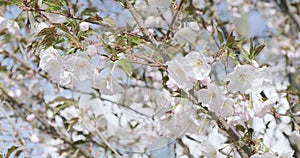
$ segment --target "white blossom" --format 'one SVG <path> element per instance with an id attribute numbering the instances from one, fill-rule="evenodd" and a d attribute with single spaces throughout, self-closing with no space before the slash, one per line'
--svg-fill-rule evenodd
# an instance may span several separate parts
<path id="1" fill-rule="evenodd" d="M 74 78 L 79 80 L 80 81 L 87 79 L 91 79 L 93 77 L 93 73 L 96 68 L 91 62 L 88 58 L 89 57 L 78 55 L 73 55 L 73 56 L 66 60 L 64 64 L 66 70 L 73 73 L 73 76 Z"/>
<path id="2" fill-rule="evenodd" d="M 234 111 L 234 107 L 233 109 L 235 102 L 234 100 L 230 98 L 226 98 L 224 101 L 224 103 L 222 107 L 220 112 L 222 116 L 227 117 L 232 116 Z"/>
<path id="3" fill-rule="evenodd" d="M 163 89 L 163 91 L 159 93 L 158 94 L 156 98 L 156 102 L 158 106 L 159 105 L 161 107 L 168 107 L 171 103 L 171 98 L 170 94 L 167 90 Z"/>
<path id="4" fill-rule="evenodd" d="M 185 57 L 187 63 L 187 67 L 188 66 L 186 70 L 191 72 L 187 73 L 189 74 L 189 78 L 193 78 L 197 80 L 202 80 L 208 77 L 209 74 L 211 70 L 211 67 L 209 63 L 211 62 L 211 58 L 206 57 L 203 53 L 192 51 L 186 56 Z"/>
<path id="5" fill-rule="evenodd" d="M 91 25 L 87 22 L 81 22 L 79 25 L 80 31 L 84 31 L 82 32 L 89 30 L 90 26 Z"/>
<path id="6" fill-rule="evenodd" d="M 13 35 L 18 34 L 20 32 L 20 28 L 17 22 L 10 20 L 4 18 L 0 16 L 0 30 L 7 29 L 9 30 L 7 31 Z"/>
<path id="7" fill-rule="evenodd" d="M 52 79 L 56 80 L 60 80 L 60 78 L 62 73 L 63 63 L 62 59 L 59 55 L 57 50 L 52 47 L 49 47 L 49 48 L 40 52 L 40 67 L 44 70 L 50 75 Z"/>
<path id="8" fill-rule="evenodd" d="M 160 17 L 153 16 L 149 16 L 145 21 L 145 25 L 148 27 L 160 28 L 164 28 L 167 27 L 167 23 Z"/>
<path id="9" fill-rule="evenodd" d="M 179 30 L 179 32 L 178 30 L 174 36 L 174 40 L 178 42 L 177 43 L 181 44 L 189 42 L 187 43 L 191 43 L 194 44 L 196 40 L 197 33 L 190 28 L 183 28 Z"/>
<path id="10" fill-rule="evenodd" d="M 179 88 L 190 90 L 193 86 L 192 82 L 188 79 L 188 75 L 186 70 L 186 66 L 184 65 L 186 61 L 184 57 L 175 57 L 174 59 L 168 62 L 167 63 L 168 67 L 169 77 L 170 78 L 174 81 Z"/>
<path id="11" fill-rule="evenodd" d="M 40 140 L 37 133 L 33 133 L 30 138 L 30 140 L 34 143 L 38 143 Z"/>
<path id="12" fill-rule="evenodd" d="M 176 83 L 178 87 L 184 89 L 184 90 L 188 90 L 192 88 L 195 83 L 199 80 L 203 80 L 203 79 L 207 78 L 211 70 L 211 67 L 209 63 L 211 59 L 207 57 L 202 53 L 193 51 L 194 52 L 190 52 L 187 56 L 183 57 L 179 56 L 176 57 L 172 60 L 167 62 L 168 67 L 169 77 L 170 78 Z"/>
<path id="13" fill-rule="evenodd" d="M 89 56 L 95 56 L 97 53 L 97 47 L 94 45 L 89 45 L 87 49 L 87 52 Z"/>
<path id="14" fill-rule="evenodd" d="M 33 27 L 34 27 L 33 30 L 34 33 L 38 33 L 45 28 L 48 28 L 50 26 L 44 22 L 39 22 L 41 23 L 35 23 Z"/>
<path id="15" fill-rule="evenodd" d="M 35 115 L 33 114 L 31 114 L 27 116 L 26 119 L 27 121 L 31 122 L 35 119 Z"/>
<path id="16" fill-rule="evenodd" d="M 114 95 L 114 94 L 123 92 L 123 87 L 119 85 L 119 84 L 115 78 L 110 75 L 96 73 L 93 78 L 93 87 L 100 90 L 100 92 L 106 95 Z"/>
<path id="17" fill-rule="evenodd" d="M 271 80 L 270 76 L 271 76 L 266 68 L 260 68 L 258 69 L 250 65 L 240 65 L 236 66 L 233 72 L 227 75 L 227 80 L 231 82 L 229 83 L 228 87 L 229 91 L 234 92 L 239 92 L 248 94 L 248 93 L 252 91 L 256 91 L 260 92 L 264 87 L 266 83 L 271 83 L 272 78 Z"/>
<path id="18" fill-rule="evenodd" d="M 208 110 L 210 110 L 214 112 L 219 112 L 221 109 L 221 105 L 222 107 L 224 103 L 225 91 L 224 87 L 220 87 L 213 83 L 208 85 L 207 89 L 202 89 L 197 92 L 198 99 L 210 109 Z"/>

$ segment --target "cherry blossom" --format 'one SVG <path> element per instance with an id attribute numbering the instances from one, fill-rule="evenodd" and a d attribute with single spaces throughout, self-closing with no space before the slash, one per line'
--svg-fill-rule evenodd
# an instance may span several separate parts
<path id="1" fill-rule="evenodd" d="M 57 50 L 52 47 L 49 47 L 49 48 L 40 52 L 40 67 L 46 71 L 47 72 L 48 72 L 51 77 L 55 80 L 59 80 L 61 76 L 63 69 L 62 71 L 63 65 L 63 60 L 59 55 Z"/>
<path id="2" fill-rule="evenodd" d="M 210 67 L 209 63 L 211 60 L 210 58 L 206 57 L 202 53 L 193 51 L 194 52 L 190 52 L 187 56 L 183 57 L 178 56 L 176 57 L 171 61 L 167 62 L 168 67 L 169 77 L 176 82 L 177 86 L 184 89 L 191 89 L 195 83 L 199 80 L 203 80 L 203 79 L 207 78 L 211 70 L 211 65 Z"/>
<path id="3" fill-rule="evenodd" d="M 99 89 L 101 93 L 105 94 L 106 95 L 112 95 L 114 94 L 123 92 L 123 90 L 122 86 L 120 86 L 115 78 L 110 75 L 108 75 L 96 73 L 93 78 L 93 87 Z"/>
<path id="4" fill-rule="evenodd" d="M 33 143 L 37 143 L 41 141 L 40 140 L 37 133 L 33 133 L 30 138 L 30 139 Z"/>
<path id="5" fill-rule="evenodd" d="M 168 68 L 169 76 L 175 83 L 179 88 L 186 89 L 191 89 L 193 86 L 192 82 L 188 79 L 188 75 L 186 69 L 186 61 L 184 57 L 176 57 L 171 61 L 167 62 Z"/>
<path id="6" fill-rule="evenodd" d="M 189 76 L 189 78 L 194 78 L 197 80 L 203 80 L 208 77 L 209 74 L 211 70 L 211 67 L 209 63 L 212 61 L 211 58 L 207 57 L 202 53 L 204 52 L 198 52 L 192 51 L 186 56 L 185 57 L 187 64 L 187 70 L 189 69 L 192 71 L 188 74 Z"/>
<path id="7" fill-rule="evenodd" d="M 224 103 L 225 92 L 225 88 L 224 87 L 220 87 L 213 83 L 212 83 L 208 85 L 207 89 L 202 89 L 197 92 L 198 99 L 206 106 L 212 111 L 215 112 L 219 112 Z"/>
<path id="8" fill-rule="evenodd" d="M 90 24 L 86 22 L 81 22 L 79 25 L 80 31 L 85 31 L 89 30 L 90 26 Z"/>
<path id="9" fill-rule="evenodd" d="M 270 74 L 268 72 L 266 68 L 260 68 L 258 69 L 250 65 L 239 65 L 237 66 L 236 66 L 233 72 L 227 75 L 227 80 L 230 82 L 228 86 L 229 91 L 236 92 L 238 91 L 242 93 L 248 93 L 251 91 L 256 91 L 254 90 L 260 91 L 263 86 L 267 83 L 268 83 L 272 82 L 270 78 Z"/>
<path id="10" fill-rule="evenodd" d="M 26 119 L 27 121 L 31 122 L 35 119 L 35 115 L 33 114 L 31 114 L 27 116 Z"/>
<path id="11" fill-rule="evenodd" d="M 0 147 L 5 156 L 33 157 L 37 155 L 44 157 L 203 157 L 274 157 L 278 158 L 291 157 L 299 157 L 299 77 L 300 55 L 298 3 L 285 1 L 250 1 L 246 3 L 242 1 L 224 0 L 209 1 L 199 0 L 186 1 L 140 0 L 130 4 L 128 0 L 120 1 L 100 1 L 96 4 L 70 1 L 25 1 L 11 1 L 1 4 L 0 8 L 0 58 L 1 134 L 9 137 Z"/>
<path id="12" fill-rule="evenodd" d="M 0 18 L 0 30 L 2 30 L 6 28 L 7 29 L 9 30 L 7 31 L 13 35 L 18 34 L 20 32 L 20 28 L 18 24 L 14 21 L 11 20 L 7 20 L 1 17 Z"/>
<path id="13" fill-rule="evenodd" d="M 79 80 L 91 79 L 93 76 L 94 71 L 96 68 L 91 62 L 89 58 L 86 56 L 72 56 L 71 58 L 67 59 L 64 63 L 64 67 L 67 71 L 72 72 L 73 77 Z"/>

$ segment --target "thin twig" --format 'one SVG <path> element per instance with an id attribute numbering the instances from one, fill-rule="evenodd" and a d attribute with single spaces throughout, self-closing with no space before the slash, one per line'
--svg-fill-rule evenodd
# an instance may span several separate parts
<path id="1" fill-rule="evenodd" d="M 215 113 L 210 111 L 205 108 L 203 108 L 201 104 L 197 102 L 197 101 L 193 96 L 189 97 L 189 100 L 196 105 L 198 105 L 202 108 L 200 110 L 205 114 L 209 115 L 213 120 L 215 120 L 219 128 L 227 133 L 229 136 L 230 141 L 231 141 L 239 153 L 241 157 L 246 158 L 251 156 L 252 155 L 251 150 L 250 148 L 242 143 L 237 143 L 241 141 L 241 137 L 239 133 L 230 125 L 229 125 L 223 117 L 215 114 Z"/>
<path id="2" fill-rule="evenodd" d="M 299 31 L 300 29 L 300 23 L 299 19 L 296 18 L 300 16 L 295 16 L 291 11 L 289 7 L 288 1 L 284 0 L 280 0 L 280 4 L 277 0 L 274 0 L 274 1 L 281 10 L 281 11 L 286 13 L 290 18 L 296 26 Z"/>
<path id="3" fill-rule="evenodd" d="M 15 125 L 15 124 L 11 119 L 9 115 L 8 115 L 6 110 L 3 108 L 2 108 L 3 103 L 1 103 L 2 105 L 0 105 L 0 111 L 4 114 L 6 118 L 9 122 L 9 123 L 14 130 L 14 131 L 18 132 L 16 133 L 20 133 L 19 132 L 16 126 Z M 26 145 L 26 141 L 25 140 L 22 136 L 23 135 L 19 134 L 17 134 L 17 136 L 22 145 L 24 146 Z M 7 104 L 5 105 L 7 105 L 9 109 L 13 110 L 12 107 Z"/>
<path id="4" fill-rule="evenodd" d="M 170 34 L 173 29 L 173 26 L 176 20 L 178 14 L 182 7 L 184 0 L 181 0 L 177 10 L 175 13 L 175 15 L 174 15 L 167 31 L 164 41 L 166 41 L 169 37 Z"/>
<path id="5" fill-rule="evenodd" d="M 143 21 L 142 22 L 142 18 L 139 15 L 137 11 L 134 7 L 129 0 L 125 0 L 127 6 L 130 12 L 140 29 L 145 37 L 156 47 L 158 47 L 158 50 L 157 50 L 160 54 L 163 59 L 164 62 L 170 60 L 170 58 L 165 49 L 161 49 L 160 50 L 161 44 L 159 44 L 153 36 L 150 36 Z"/>
<path id="6" fill-rule="evenodd" d="M 0 90 L 6 99 L 7 100 L 7 104 L 13 108 L 14 109 L 19 109 L 19 108 L 23 109 L 28 113 L 34 114 L 36 117 L 36 119 L 45 127 L 37 127 L 42 131 L 44 131 L 46 129 L 48 130 L 47 133 L 57 137 L 61 139 L 72 147 L 73 146 L 77 148 L 82 155 L 88 158 L 92 156 L 89 155 L 89 152 L 85 149 L 78 145 L 75 145 L 73 141 L 57 131 L 55 128 L 48 124 L 48 122 L 43 119 L 39 114 L 28 107 L 27 106 L 26 104 L 20 102 L 13 97 L 9 95 L 9 91 L 1 82 L 0 85 Z M 26 114 L 19 112 L 16 110 L 14 110 L 15 114 L 19 116 L 24 120 L 26 120 Z"/>
<path id="7" fill-rule="evenodd" d="M 96 129 L 94 129 L 100 138 L 109 149 L 114 153 L 116 157 L 121 158 L 123 157 L 119 154 L 120 153 L 116 151 L 105 138 L 101 132 L 99 130 L 95 128 Z M 88 127 L 85 123 L 85 121 L 82 121 L 83 124 L 87 130 L 91 132 L 92 130 L 88 128 Z"/>

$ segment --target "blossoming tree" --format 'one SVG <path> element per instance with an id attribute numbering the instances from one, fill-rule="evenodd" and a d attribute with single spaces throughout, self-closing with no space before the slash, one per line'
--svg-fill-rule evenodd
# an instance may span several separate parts
<path id="1" fill-rule="evenodd" d="M 300 4 L 297 0 L 289 2 L 280 0 L 268 1 L 212 0 L 114 0 L 85 0 L 23 0 L 0 1 L 0 101 L 1 119 L 0 130 L 1 134 L 0 141 L 1 155 L 6 157 L 196 157 L 300 157 L 299 115 L 300 75 L 300 11 Z"/>

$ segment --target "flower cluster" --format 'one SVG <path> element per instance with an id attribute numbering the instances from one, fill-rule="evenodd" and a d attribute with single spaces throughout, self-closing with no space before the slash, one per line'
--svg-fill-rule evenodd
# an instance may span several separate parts
<path id="1" fill-rule="evenodd" d="M 176 56 L 172 61 L 167 62 L 168 68 L 169 78 L 174 81 L 177 86 L 185 90 L 189 90 L 193 88 L 193 87 L 197 82 L 199 80 L 203 80 L 207 78 L 211 70 L 211 66 L 210 63 L 212 60 L 211 58 L 207 57 L 201 52 L 197 52 L 193 51 L 184 57 L 180 56 Z"/>

